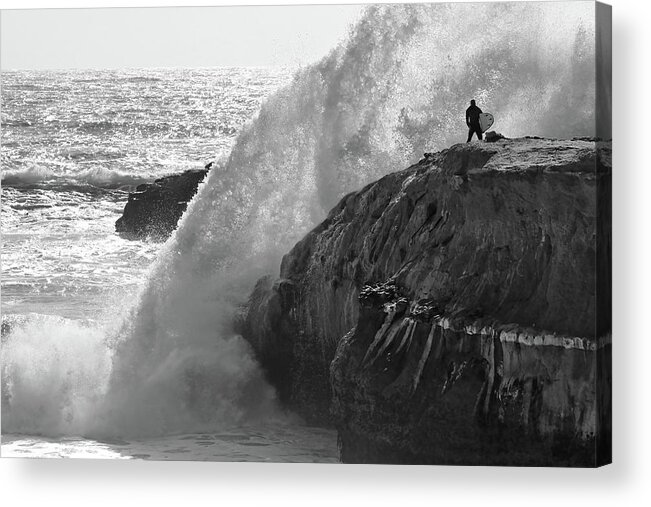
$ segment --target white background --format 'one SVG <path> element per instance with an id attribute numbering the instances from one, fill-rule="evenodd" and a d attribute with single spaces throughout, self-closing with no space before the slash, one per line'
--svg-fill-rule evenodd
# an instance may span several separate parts
<path id="1" fill-rule="evenodd" d="M 0 506 L 53 505 L 161 505 L 189 506 L 200 505 L 353 505 L 510 506 L 632 506 L 651 505 L 651 397 L 649 375 L 651 371 L 651 337 L 646 315 L 651 316 L 650 277 L 651 245 L 649 241 L 651 190 L 651 94 L 649 66 L 651 48 L 649 2 L 640 0 L 613 0 L 614 88 L 614 187 L 613 191 L 614 289 L 614 465 L 595 470 L 450 467 L 246 464 L 0 459 Z M 58 1 L 0 0 L 0 8 L 186 5 L 216 5 L 221 2 L 194 0 L 109 1 L 105 0 Z M 273 4 L 279 2 L 254 0 L 253 4 Z"/>

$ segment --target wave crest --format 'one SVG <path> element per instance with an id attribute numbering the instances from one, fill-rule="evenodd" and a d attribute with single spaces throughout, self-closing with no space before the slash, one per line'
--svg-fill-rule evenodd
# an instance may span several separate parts
<path id="1" fill-rule="evenodd" d="M 128 189 L 155 179 L 155 175 L 137 175 L 103 167 L 97 166 L 71 174 L 62 174 L 44 166 L 35 165 L 24 168 L 3 171 L 1 184 L 5 186 L 28 188 L 39 187 L 46 187 L 50 189 L 63 189 L 70 188 L 83 191 L 84 186 L 93 188 L 112 189 Z"/>

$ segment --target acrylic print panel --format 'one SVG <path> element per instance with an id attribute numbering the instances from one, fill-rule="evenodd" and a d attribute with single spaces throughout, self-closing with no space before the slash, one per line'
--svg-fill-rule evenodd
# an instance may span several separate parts
<path id="1" fill-rule="evenodd" d="M 610 460 L 610 73 L 610 7 L 590 2 L 393 4 L 389 5 L 41 10 L 2 12 L 2 456 L 241 461 L 498 465 L 597 466 Z M 495 123 L 484 133 L 479 121 L 489 112 Z M 102 35 L 107 31 L 123 34 L 119 41 Z"/>

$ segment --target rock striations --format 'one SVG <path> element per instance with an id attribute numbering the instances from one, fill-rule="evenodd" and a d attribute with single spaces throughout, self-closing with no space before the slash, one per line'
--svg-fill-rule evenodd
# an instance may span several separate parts
<path id="1" fill-rule="evenodd" d="M 588 139 L 558 140 L 526 138 L 452 146 L 343 198 L 324 221 L 293 248 L 283 259 L 279 279 L 262 278 L 252 294 L 242 326 L 245 337 L 250 341 L 281 398 L 312 423 L 336 425 L 343 462 L 593 466 L 610 460 L 610 198 L 611 178 L 610 145 Z"/>
<path id="2" fill-rule="evenodd" d="M 141 184 L 130 194 L 122 216 L 115 222 L 116 232 L 129 239 L 150 239 L 156 241 L 161 241 L 167 239 L 176 227 L 178 221 L 184 213 L 188 203 L 196 193 L 198 186 L 204 179 L 209 169 L 207 168 L 202 170 L 189 170 L 182 173 L 160 178 L 151 183 Z"/>

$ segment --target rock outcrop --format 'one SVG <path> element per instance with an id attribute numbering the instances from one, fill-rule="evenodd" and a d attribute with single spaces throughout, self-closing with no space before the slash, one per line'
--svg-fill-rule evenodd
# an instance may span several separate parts
<path id="1" fill-rule="evenodd" d="M 208 173 L 209 167 L 202 170 L 189 170 L 180 174 L 172 175 L 157 179 L 152 183 L 139 184 L 135 192 L 130 193 L 122 215 L 115 223 L 116 232 L 129 239 L 149 239 L 155 241 L 163 241 L 169 237 L 186 209 L 188 203 L 196 193 L 198 186 Z"/>
<path id="2" fill-rule="evenodd" d="M 610 145 L 586 139 L 566 141 L 526 138 L 459 145 L 427 156 L 412 167 L 389 175 L 342 199 L 325 220 L 284 256 L 279 279 L 263 278 L 253 292 L 242 328 L 283 400 L 312 423 L 333 423 L 338 429 L 342 462 L 593 466 L 610 460 L 610 200 L 611 178 Z"/>

